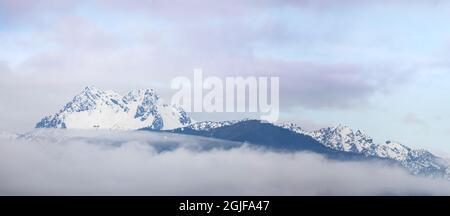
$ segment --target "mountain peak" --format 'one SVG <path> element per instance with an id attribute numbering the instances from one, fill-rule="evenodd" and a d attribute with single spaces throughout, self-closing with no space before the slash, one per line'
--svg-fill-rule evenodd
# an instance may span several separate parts
<path id="1" fill-rule="evenodd" d="M 353 131 L 349 126 L 341 124 L 339 124 L 337 125 L 332 129 L 338 131 L 345 134 L 352 134 L 353 132 Z"/>
<path id="2" fill-rule="evenodd" d="M 92 86 L 88 86 L 84 88 L 82 92 L 81 92 L 75 97 L 80 97 L 84 96 L 89 98 L 93 100 L 100 98 L 102 94 L 103 95 L 107 93 L 106 92 L 98 90 L 96 87 Z"/>
<path id="3" fill-rule="evenodd" d="M 142 88 L 140 89 L 128 91 L 130 92 L 127 94 L 136 95 L 151 95 L 155 94 L 155 91 L 153 89 L 149 88 Z"/>
<path id="4" fill-rule="evenodd" d="M 122 96 L 112 91 L 103 91 L 91 86 L 86 86 L 82 92 L 74 97 L 72 101 L 68 102 L 58 113 L 44 118 L 35 126 L 38 128 L 66 128 L 89 129 L 95 128 L 110 129 L 136 129 L 146 127 L 151 127 L 155 129 L 170 129 L 187 125 L 192 121 L 183 110 L 166 104 L 161 104 L 158 96 L 153 89 L 145 89 L 133 90 Z"/>
<path id="5" fill-rule="evenodd" d="M 127 103 L 131 101 L 137 102 L 135 101 L 150 101 L 150 103 L 155 103 L 159 100 L 159 96 L 157 95 L 153 89 L 139 89 L 137 90 L 132 90 L 127 93 L 123 98 L 126 103 Z"/>
<path id="6" fill-rule="evenodd" d="M 96 87 L 94 86 L 87 86 L 84 88 L 84 92 L 97 92 L 98 91 Z"/>

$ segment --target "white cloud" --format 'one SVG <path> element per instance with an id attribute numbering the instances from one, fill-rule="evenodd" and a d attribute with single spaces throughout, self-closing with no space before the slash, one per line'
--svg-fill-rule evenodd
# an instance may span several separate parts
<path id="1" fill-rule="evenodd" d="M 16 139 L 0 138 L 0 194 L 5 195 L 219 195 L 379 195 L 384 194 L 407 195 L 428 194 L 433 195 L 450 194 L 450 183 L 446 181 L 412 176 L 408 174 L 402 169 L 375 162 L 340 162 L 327 160 L 317 154 L 301 153 L 278 153 L 245 147 L 241 147 L 228 150 L 220 149 L 205 151 L 194 150 L 206 145 L 229 145 L 234 143 L 187 136 L 140 132 L 113 133 L 109 132 L 67 132 L 44 131 L 33 135 L 32 139 Z M 181 146 L 171 151 L 159 152 L 160 146 Z"/>

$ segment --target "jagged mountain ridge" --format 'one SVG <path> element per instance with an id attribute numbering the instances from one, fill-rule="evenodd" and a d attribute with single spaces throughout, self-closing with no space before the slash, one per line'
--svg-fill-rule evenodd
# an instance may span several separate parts
<path id="1" fill-rule="evenodd" d="M 368 156 L 374 156 L 382 158 L 386 158 L 398 161 L 411 172 L 415 174 L 422 174 L 426 173 L 441 176 L 445 176 L 450 177 L 450 171 L 448 162 L 423 149 L 412 149 L 398 142 L 386 141 L 385 143 L 379 144 L 375 143 L 371 137 L 359 130 L 353 131 L 350 127 L 341 125 L 334 127 L 323 128 L 315 131 L 309 132 L 294 124 L 290 123 L 291 124 L 281 124 L 280 126 L 301 134 L 309 135 L 326 146 L 333 149 L 342 151 L 359 153 Z"/>
<path id="2" fill-rule="evenodd" d="M 367 158 L 377 158 L 390 160 L 398 162 L 402 166 L 414 174 L 421 175 L 450 178 L 450 171 L 448 162 L 423 149 L 412 149 L 397 142 L 388 141 L 382 144 L 375 143 L 373 139 L 359 130 L 353 131 L 350 127 L 341 125 L 334 127 L 323 128 L 316 131 L 306 131 L 295 124 L 289 123 L 287 124 L 272 124 L 274 128 L 283 128 L 295 133 L 310 137 L 327 148 L 340 152 L 346 152 L 361 155 Z M 227 139 L 221 134 L 227 134 L 227 128 L 233 128 L 233 131 L 254 131 L 244 128 L 247 125 L 250 127 L 258 127 L 254 124 L 241 124 L 243 122 L 256 120 L 242 120 L 236 121 L 213 122 L 209 121 L 203 122 L 196 122 L 186 127 L 170 131 L 171 132 L 220 138 Z M 274 145 L 282 145 L 283 140 L 280 138 L 271 142 L 281 142 Z M 273 131 L 266 131 L 258 136 L 264 136 L 264 133 L 272 133 Z M 238 124 L 243 128 L 230 127 Z"/>
<path id="3" fill-rule="evenodd" d="M 36 128 L 106 129 L 124 129 L 128 130 L 144 128 L 151 130 L 159 130 L 203 136 L 207 136 L 237 141 L 250 139 L 273 147 L 298 150 L 305 146 L 296 146 L 294 140 L 309 140 L 303 137 L 296 137 L 278 129 L 281 128 L 310 138 L 335 152 L 346 152 L 352 155 L 361 155 L 367 158 L 381 158 L 396 161 L 413 173 L 430 175 L 450 177 L 450 171 L 448 162 L 425 150 L 412 149 L 397 142 L 388 142 L 380 144 L 375 143 L 372 138 L 361 131 L 354 131 L 349 127 L 341 125 L 321 129 L 314 131 L 307 131 L 294 124 L 271 124 L 271 126 L 260 127 L 254 124 L 241 124 L 252 120 L 247 119 L 235 121 L 222 121 L 218 122 L 208 121 L 193 123 L 181 106 L 162 104 L 159 97 L 152 89 L 133 90 L 122 96 L 112 91 L 104 91 L 98 90 L 94 87 L 86 87 L 81 93 L 77 95 L 57 113 L 46 117 L 36 124 Z M 252 135 L 257 134 L 261 137 L 265 137 L 271 142 L 266 142 L 258 137 L 253 137 Z M 269 136 L 273 131 L 280 135 L 276 139 Z M 282 140 L 289 142 L 289 146 L 283 146 Z M 264 129 L 264 133 L 255 130 L 256 127 Z M 234 134 L 230 133 L 229 128 L 232 128 Z M 215 131 L 212 136 L 210 131 Z"/>
<path id="4" fill-rule="evenodd" d="M 323 145 L 308 135 L 300 134 L 264 121 L 247 119 L 247 120 L 216 122 L 209 122 L 211 121 L 195 123 L 187 127 L 164 131 L 165 132 L 206 137 L 227 140 L 237 142 L 246 143 L 253 146 L 263 147 L 265 149 L 286 152 L 291 152 L 304 151 L 317 153 L 330 159 L 345 160 L 360 160 L 379 159 L 381 158 L 367 157 L 354 153 L 335 150 Z M 144 128 L 143 130 L 155 131 L 150 128 Z"/>
<path id="5" fill-rule="evenodd" d="M 77 95 L 69 102 L 57 113 L 46 117 L 36 124 L 36 128 L 61 128 L 84 129 L 100 128 L 101 129 L 136 129 L 144 127 L 150 127 L 157 130 L 164 129 L 171 129 L 189 125 L 192 121 L 184 110 L 180 107 L 176 105 L 170 105 L 164 104 L 160 101 L 160 97 L 155 93 L 153 89 L 145 89 L 133 90 L 122 96 L 112 91 L 105 91 L 99 90 L 94 87 L 86 87 L 82 92 Z"/>

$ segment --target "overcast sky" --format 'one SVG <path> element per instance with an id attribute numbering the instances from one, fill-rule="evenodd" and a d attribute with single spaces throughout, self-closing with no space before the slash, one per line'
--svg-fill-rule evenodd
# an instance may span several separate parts
<path id="1" fill-rule="evenodd" d="M 282 120 L 295 121 L 308 128 L 334 125 L 340 123 L 363 130 L 381 142 L 387 139 L 397 140 L 410 146 L 426 148 L 438 153 L 450 152 L 449 134 L 450 102 L 447 95 L 450 90 L 450 27 L 450 2 L 435 0 L 401 0 L 397 1 L 379 0 L 316 0 L 281 1 L 269 0 L 220 0 L 216 1 L 147 0 L 52 1 L 0 0 L 0 130 L 29 130 L 44 116 L 55 112 L 85 86 L 94 85 L 103 89 L 112 89 L 122 93 L 134 88 L 154 88 L 165 97 L 171 97 L 170 80 L 179 75 L 190 76 L 194 68 L 203 68 L 205 75 L 227 76 L 232 75 L 257 76 L 280 75 Z M 233 118 L 242 116 L 195 114 L 198 120 Z"/>

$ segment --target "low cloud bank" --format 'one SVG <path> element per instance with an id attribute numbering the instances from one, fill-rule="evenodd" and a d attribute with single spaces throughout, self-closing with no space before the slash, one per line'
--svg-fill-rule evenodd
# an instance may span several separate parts
<path id="1" fill-rule="evenodd" d="M 353 162 L 331 161 L 313 153 L 277 153 L 245 146 L 230 148 L 215 148 L 205 150 L 197 147 L 206 145 L 227 146 L 233 145 L 232 143 L 196 137 L 158 133 L 128 132 L 119 133 L 103 132 L 60 132 L 32 133 L 17 139 L 10 136 L 0 137 L 0 195 L 450 195 L 450 185 L 449 181 L 413 176 L 400 168 L 377 162 Z M 161 151 L 160 146 L 170 144 L 175 147 Z"/>

